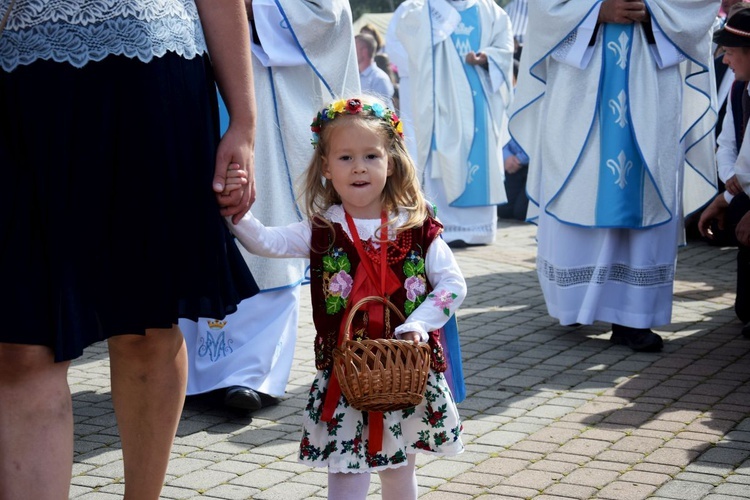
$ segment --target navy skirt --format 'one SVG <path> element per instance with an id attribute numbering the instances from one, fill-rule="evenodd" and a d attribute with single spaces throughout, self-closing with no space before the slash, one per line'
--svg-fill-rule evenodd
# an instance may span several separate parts
<path id="1" fill-rule="evenodd" d="M 0 312 L 7 325 L 0 329 L 0 342 L 51 346 L 57 361 L 73 359 L 92 343 L 120 334 L 143 334 L 147 328 L 169 328 L 181 318 L 222 317 L 235 311 L 237 303 L 257 292 L 256 285 L 219 212 L 212 185 L 219 125 L 215 85 L 207 57 L 188 60 L 171 53 L 147 63 L 117 55 L 79 68 L 43 60 L 0 75 L 0 255 L 0 282 L 4 289 Z"/>

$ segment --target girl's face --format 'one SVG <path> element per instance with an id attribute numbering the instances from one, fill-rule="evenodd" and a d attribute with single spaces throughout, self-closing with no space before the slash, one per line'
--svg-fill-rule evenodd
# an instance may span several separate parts
<path id="1" fill-rule="evenodd" d="M 346 124 L 342 124 L 330 132 L 329 147 L 326 156 L 322 157 L 322 168 L 324 177 L 331 182 L 342 201 L 344 209 L 354 218 L 371 219 L 380 218 L 382 207 L 381 198 L 387 179 L 393 170 L 385 145 L 385 140 L 380 134 L 356 123 L 360 119 L 355 118 Z"/>

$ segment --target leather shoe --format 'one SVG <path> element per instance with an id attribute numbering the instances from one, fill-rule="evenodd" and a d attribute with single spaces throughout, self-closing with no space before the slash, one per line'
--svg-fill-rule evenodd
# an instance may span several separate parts
<path id="1" fill-rule="evenodd" d="M 658 352 L 662 350 L 663 346 L 663 338 L 649 329 L 645 329 L 633 328 L 621 325 L 613 324 L 612 327 L 613 331 L 610 340 L 615 344 L 626 346 L 637 352 Z"/>
<path id="2" fill-rule="evenodd" d="M 742 336 L 745 338 L 750 339 L 750 322 L 749 322 L 745 324 L 741 331 Z"/>
<path id="3" fill-rule="evenodd" d="M 239 409 L 251 411 L 261 409 L 263 406 L 260 395 L 255 391 L 249 388 L 241 386 L 233 386 L 226 389 L 224 399 L 224 404 L 229 407 Z"/>

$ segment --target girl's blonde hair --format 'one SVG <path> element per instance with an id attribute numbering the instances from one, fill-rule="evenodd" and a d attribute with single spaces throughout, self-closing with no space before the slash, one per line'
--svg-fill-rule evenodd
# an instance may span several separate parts
<path id="1" fill-rule="evenodd" d="M 328 154 L 331 135 L 336 128 L 353 125 L 352 121 L 356 120 L 358 126 L 365 126 L 377 133 L 384 139 L 389 162 L 393 165 L 393 173 L 387 178 L 381 201 L 386 213 L 396 213 L 399 208 L 407 212 L 407 222 L 397 229 L 401 231 L 421 226 L 428 215 L 428 207 L 420 186 L 415 165 L 406 148 L 402 132 L 401 122 L 393 111 L 384 106 L 380 100 L 371 96 L 363 96 L 335 101 L 318 113 L 312 124 L 314 153 L 303 180 L 302 196 L 307 216 L 312 220 L 316 216 L 322 216 L 329 207 L 342 202 L 332 183 L 324 179 L 322 158 Z M 386 225 L 394 224 L 395 220 L 387 221 Z M 384 236 L 387 231 L 380 231 Z"/>

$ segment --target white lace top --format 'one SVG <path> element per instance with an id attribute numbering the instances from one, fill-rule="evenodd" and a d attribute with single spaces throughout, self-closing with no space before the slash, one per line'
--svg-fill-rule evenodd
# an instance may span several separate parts
<path id="1" fill-rule="evenodd" d="M 91 61 L 99 61 L 110 55 L 121 55 L 147 62 L 170 51 L 190 59 L 206 51 L 205 39 L 194 0 L 16 0 L 4 30 L 0 36 L 0 66 L 7 72 L 40 59 L 69 63 L 76 67 L 82 67 Z M 11 0 L 0 0 L 0 19 L 8 8 Z"/>

